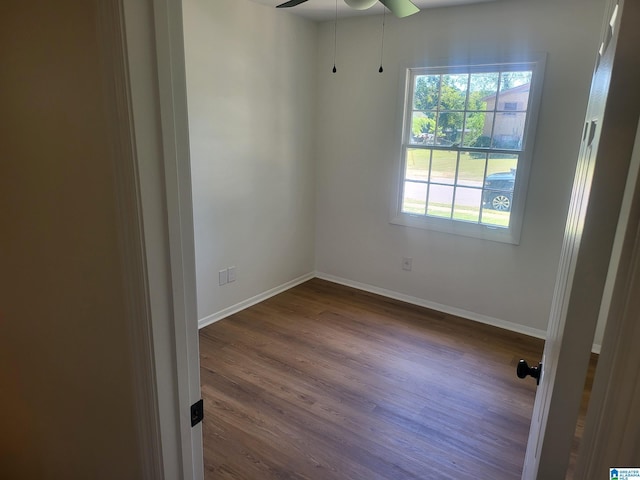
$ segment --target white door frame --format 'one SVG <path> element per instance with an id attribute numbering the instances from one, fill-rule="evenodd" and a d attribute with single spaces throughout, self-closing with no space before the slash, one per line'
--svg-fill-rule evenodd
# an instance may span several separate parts
<path id="1" fill-rule="evenodd" d="M 190 154 L 182 6 L 181 0 L 153 0 L 158 87 L 164 163 L 164 180 L 166 199 L 173 309 L 174 340 L 178 390 L 179 425 L 181 438 L 182 466 L 185 478 L 204 479 L 202 429 L 202 424 L 191 427 L 190 406 L 201 398 L 195 258 L 195 254 Z"/>
<path id="2" fill-rule="evenodd" d="M 125 257 L 133 263 L 127 272 L 131 293 L 131 308 L 140 322 L 132 328 L 132 342 L 137 361 L 134 370 L 138 388 L 138 419 L 145 479 L 203 479 L 202 443 L 201 428 L 190 428 L 188 405 L 199 396 L 195 283 L 195 259 L 193 241 L 192 205 L 189 158 L 181 0 L 111 0 L 108 7 L 102 8 L 107 40 L 117 39 L 116 48 L 106 48 L 112 55 L 106 58 L 106 71 L 115 75 L 115 93 L 107 96 L 117 103 L 111 125 L 121 151 L 124 166 L 118 171 L 120 217 Z M 603 408 L 590 415 L 590 423 L 603 424 L 610 420 L 610 412 Z M 592 456 L 597 442 L 586 442 L 581 458 Z M 612 329 L 608 327 L 603 344 L 603 359 L 611 342 Z M 620 284 L 622 299 L 632 284 Z M 621 362 L 630 355 L 620 351 L 615 361 Z"/>
<path id="3" fill-rule="evenodd" d="M 181 7 L 180 0 L 106 0 L 98 2 L 98 20 L 109 127 L 116 170 L 118 219 L 127 293 L 133 363 L 132 367 L 143 479 L 203 479 L 202 425 L 191 428 L 190 405 L 200 399 L 194 235 L 192 208 L 186 92 Z"/>

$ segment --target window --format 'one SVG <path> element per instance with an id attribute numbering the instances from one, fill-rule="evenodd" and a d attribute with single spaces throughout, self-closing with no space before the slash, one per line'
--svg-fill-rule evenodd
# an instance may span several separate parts
<path id="1" fill-rule="evenodd" d="M 504 106 L 505 114 L 508 115 L 515 115 L 515 111 L 519 110 L 518 109 L 518 102 L 504 102 Z"/>
<path id="2" fill-rule="evenodd" d="M 533 139 L 533 126 L 540 95 L 541 61 L 473 66 L 416 68 L 408 70 L 402 148 L 402 167 L 393 223 L 513 243 L 518 243 Z"/>

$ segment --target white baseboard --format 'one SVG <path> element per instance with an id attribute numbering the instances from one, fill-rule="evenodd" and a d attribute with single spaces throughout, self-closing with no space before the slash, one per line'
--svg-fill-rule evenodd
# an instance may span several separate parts
<path id="1" fill-rule="evenodd" d="M 321 272 L 316 272 L 316 277 L 322 279 L 361 290 L 380 295 L 430 309 L 449 314 L 523 334 L 542 339 L 546 339 L 546 331 L 529 327 L 484 315 L 479 314 L 462 309 L 441 304 L 414 297 L 378 287 L 350 280 Z M 600 355 L 601 345 L 597 344 L 592 344 L 592 353 Z"/>
<path id="2" fill-rule="evenodd" d="M 422 299 L 382 288 L 350 280 L 321 272 L 316 272 L 316 277 L 322 279 L 332 282 L 383 296 L 430 309 L 501 328 L 511 331 L 542 339 L 546 339 L 546 331 L 529 327 L 484 315 Z"/>
<path id="3" fill-rule="evenodd" d="M 297 278 L 245 300 L 215 313 L 198 320 L 198 328 L 200 329 L 205 327 L 231 315 L 239 312 L 247 308 L 263 301 L 311 279 L 316 276 L 314 272 L 310 272 Z"/>
<path id="4" fill-rule="evenodd" d="M 198 328 L 203 328 L 220 320 L 256 304 L 316 277 L 328 281 L 405 302 L 411 304 L 427 308 L 507 330 L 542 339 L 546 339 L 546 331 L 529 327 L 508 321 L 445 305 L 415 297 L 367 284 L 320 272 L 311 272 L 288 282 L 203 318 L 198 321 Z M 600 354 L 601 345 L 595 344 L 591 347 L 593 353 Z"/>

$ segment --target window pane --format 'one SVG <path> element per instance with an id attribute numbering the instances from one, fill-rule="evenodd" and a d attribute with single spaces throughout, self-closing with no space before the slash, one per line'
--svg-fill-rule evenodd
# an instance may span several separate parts
<path id="1" fill-rule="evenodd" d="M 438 103 L 439 90 L 440 82 L 440 75 L 419 75 L 415 77 L 413 107 L 414 110 L 436 110 Z"/>
<path id="2" fill-rule="evenodd" d="M 477 153 L 473 152 L 469 153 L 460 153 L 460 158 L 458 170 L 458 176 L 457 185 L 471 186 L 475 187 L 482 188 L 485 174 L 486 154 Z"/>
<path id="3" fill-rule="evenodd" d="M 526 117 L 526 113 L 497 112 L 493 130 L 492 144 L 492 148 L 520 150 L 523 148 L 523 141 L 524 129 Z"/>
<path id="4" fill-rule="evenodd" d="M 410 143 L 415 144 L 428 144 L 433 145 L 435 140 L 436 120 L 436 113 L 413 112 L 412 115 L 411 134 Z"/>
<path id="5" fill-rule="evenodd" d="M 485 207 L 482 211 L 481 219 L 480 223 L 487 225 L 503 227 L 508 227 L 510 220 L 510 211 L 499 211 L 488 209 Z"/>
<path id="6" fill-rule="evenodd" d="M 427 188 L 427 184 L 411 182 L 404 182 L 404 186 L 402 206 L 402 213 L 409 213 L 425 215 L 426 208 Z"/>
<path id="7" fill-rule="evenodd" d="M 453 218 L 457 220 L 468 221 L 476 223 L 479 221 L 482 193 L 481 189 L 458 187 L 455 193 L 455 201 L 453 214 Z"/>
<path id="8" fill-rule="evenodd" d="M 438 115 L 438 123 L 437 127 L 438 135 L 436 139 L 436 144 L 438 145 L 447 146 L 460 145 L 461 137 L 463 127 L 464 113 L 462 112 L 443 112 Z"/>
<path id="9" fill-rule="evenodd" d="M 516 172 L 518 160 L 518 155 L 496 154 L 490 154 L 487 166 L 487 175 L 485 181 L 483 196 L 483 207 L 481 223 L 500 226 L 509 226 L 510 214 L 513 199 L 513 192 L 516 176 Z"/>
<path id="10" fill-rule="evenodd" d="M 472 73 L 470 77 L 469 96 L 467 110 L 494 110 L 498 86 L 499 72 L 493 73 Z"/>
<path id="11" fill-rule="evenodd" d="M 406 180 L 413 180 L 428 181 L 429 175 L 430 158 L 431 150 L 421 149 L 407 149 L 405 176 Z M 425 194 L 424 198 L 426 198 Z"/>
<path id="12" fill-rule="evenodd" d="M 427 215 L 442 217 L 451 218 L 451 214 L 453 198 L 454 187 L 450 186 L 436 185 L 432 184 L 429 189 L 429 200 L 427 210 Z"/>
<path id="13" fill-rule="evenodd" d="M 453 74 L 451 75 L 443 75 L 440 96 L 440 110 L 465 110 L 466 95 L 469 74 Z"/>
<path id="14" fill-rule="evenodd" d="M 433 150 L 432 155 L 431 178 L 431 182 L 434 182 L 448 184 L 454 184 L 456 174 L 457 160 L 457 152 L 453 151 Z"/>
<path id="15" fill-rule="evenodd" d="M 489 148 L 491 143 L 491 133 L 493 117 L 493 113 L 483 112 L 471 112 L 466 114 L 466 121 L 463 139 L 463 146 L 470 147 L 485 148 Z"/>
<path id="16" fill-rule="evenodd" d="M 487 175 L 503 172 L 510 172 L 515 180 L 515 171 L 517 170 L 519 154 L 497 154 L 491 153 L 489 157 L 487 168 Z M 513 189 L 513 184 L 512 186 L 507 189 Z"/>
<path id="17" fill-rule="evenodd" d="M 527 109 L 532 71 L 523 71 L 521 72 L 502 72 L 500 90 L 498 105 L 498 110 L 516 110 L 525 111 Z M 508 104 L 516 108 L 508 108 Z"/>

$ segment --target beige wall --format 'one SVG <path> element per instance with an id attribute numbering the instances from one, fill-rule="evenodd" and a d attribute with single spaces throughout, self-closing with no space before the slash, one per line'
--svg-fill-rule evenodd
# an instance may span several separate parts
<path id="1" fill-rule="evenodd" d="M 4 1 L 0 18 L 0 106 L 0 203 L 2 207 L 0 247 L 0 477 L 14 479 L 135 479 L 140 477 L 135 431 L 130 359 L 115 218 L 114 173 L 105 131 L 104 101 L 96 33 L 96 2 L 76 0 L 44 1 Z"/>

